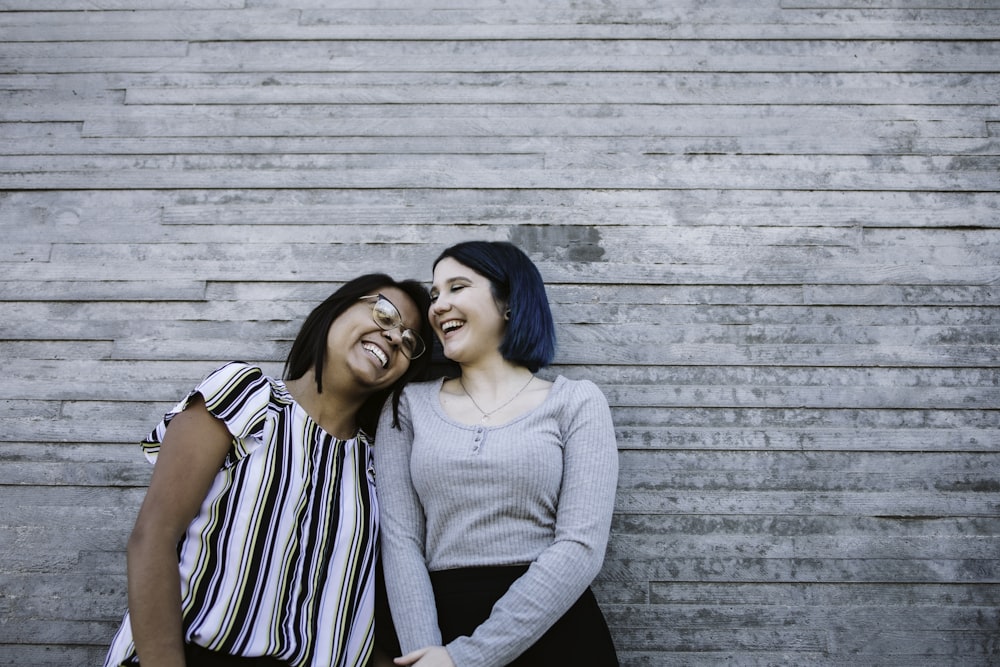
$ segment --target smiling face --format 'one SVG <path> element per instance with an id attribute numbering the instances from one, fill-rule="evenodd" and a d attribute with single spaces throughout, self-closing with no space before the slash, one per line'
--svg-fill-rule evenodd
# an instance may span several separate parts
<path id="1" fill-rule="evenodd" d="M 429 315 L 432 327 L 442 343 L 444 354 L 448 359 L 460 363 L 473 363 L 491 355 L 499 355 L 499 347 L 503 339 L 506 324 L 503 314 L 503 306 L 495 301 L 489 279 L 450 257 L 446 257 L 436 264 L 431 291 L 431 304 Z"/>
<path id="2" fill-rule="evenodd" d="M 389 387 L 409 369 L 410 360 L 404 353 L 401 346 L 402 331 L 398 328 L 385 331 L 372 319 L 372 300 L 360 300 L 338 316 L 329 329 L 327 336 L 327 359 L 323 386 L 332 386 L 345 369 L 359 382 L 373 391 Z M 400 288 L 386 287 L 379 290 L 396 308 L 401 314 L 404 327 L 419 330 L 420 316 L 416 305 Z"/>

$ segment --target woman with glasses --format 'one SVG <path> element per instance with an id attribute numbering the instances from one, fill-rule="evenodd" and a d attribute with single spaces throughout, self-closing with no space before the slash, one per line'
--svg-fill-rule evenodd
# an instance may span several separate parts
<path id="1" fill-rule="evenodd" d="M 534 374 L 554 359 L 555 327 L 538 270 L 526 255 L 509 243 L 465 242 L 447 249 L 434 264 L 430 319 L 445 356 L 459 367 L 456 377 L 411 384 L 405 389 L 398 409 L 399 430 L 389 428 L 396 416 L 388 409 L 383 412 L 375 454 L 381 517 L 382 553 L 388 600 L 400 645 L 395 664 L 422 667 L 551 667 L 555 665 L 617 666 L 618 662 L 608 628 L 589 586 L 603 565 L 617 484 L 617 447 L 608 403 L 595 383 L 558 376 L 549 381 Z M 391 647 L 388 628 L 377 626 L 379 644 Z"/>
<path id="2" fill-rule="evenodd" d="M 128 543 L 128 609 L 104 665 L 156 665 L 352 667 L 364 665 L 372 651 L 374 585 L 378 516 L 370 447 L 384 402 L 394 416 L 403 385 L 426 372 L 425 342 L 432 333 L 426 317 L 429 299 L 425 288 L 412 281 L 398 282 L 381 273 L 350 280 L 309 314 L 292 345 L 282 379 L 268 377 L 259 367 L 234 361 L 212 372 L 172 410 L 141 444 L 148 459 L 155 462 L 149 487 Z M 392 431 L 394 418 L 389 416 L 385 428 Z"/>

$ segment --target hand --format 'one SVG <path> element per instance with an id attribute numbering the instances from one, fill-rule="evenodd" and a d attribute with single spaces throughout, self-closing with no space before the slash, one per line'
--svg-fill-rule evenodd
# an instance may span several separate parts
<path id="1" fill-rule="evenodd" d="M 455 667 L 455 663 L 452 660 L 447 650 L 442 646 L 432 646 L 415 650 L 403 656 L 394 659 L 395 665 L 406 666 L 412 665 L 415 667 Z"/>

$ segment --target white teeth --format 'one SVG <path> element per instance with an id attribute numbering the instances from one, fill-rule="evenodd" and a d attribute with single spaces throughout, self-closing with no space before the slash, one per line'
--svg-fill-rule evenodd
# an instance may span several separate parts
<path id="1" fill-rule="evenodd" d="M 448 321 L 441 324 L 442 331 L 447 332 L 460 327 L 463 326 L 463 322 L 453 320 L 452 321 Z"/>
<path id="2" fill-rule="evenodd" d="M 385 368 L 388 364 L 388 358 L 382 349 L 376 345 L 369 343 L 363 343 L 363 347 L 379 359 L 383 368 Z"/>

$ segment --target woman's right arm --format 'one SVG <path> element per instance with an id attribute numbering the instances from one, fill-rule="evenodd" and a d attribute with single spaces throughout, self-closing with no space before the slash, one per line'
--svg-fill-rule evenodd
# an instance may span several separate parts
<path id="1" fill-rule="evenodd" d="M 184 655 L 177 545 L 191 521 L 196 515 L 224 461 L 233 437 L 222 422 L 209 413 L 200 394 L 195 394 L 186 408 L 172 418 L 163 438 L 147 492 L 128 542 L 127 552 L 129 612 L 135 646 L 143 667 L 184 666 Z"/>
<path id="2" fill-rule="evenodd" d="M 374 447 L 375 471 L 380 513 L 380 539 L 387 594 L 399 641 L 404 653 L 419 648 L 441 644 L 434 595 L 426 565 L 424 550 L 425 524 L 423 510 L 410 478 L 410 460 L 414 437 L 414 422 L 419 416 L 411 414 L 411 405 L 405 390 L 399 408 L 399 430 L 391 426 L 391 406 L 386 406 L 376 434 Z"/>

